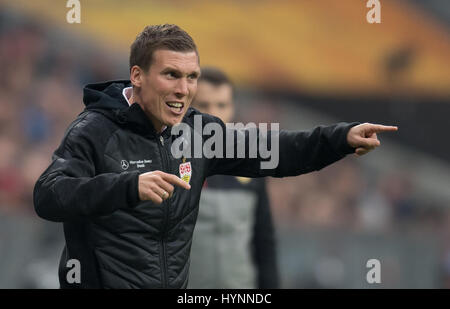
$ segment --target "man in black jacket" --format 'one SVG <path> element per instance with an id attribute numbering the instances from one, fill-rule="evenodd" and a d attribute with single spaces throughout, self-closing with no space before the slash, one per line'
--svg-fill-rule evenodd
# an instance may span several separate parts
<path id="1" fill-rule="evenodd" d="M 197 90 L 197 80 L 200 74 L 198 51 L 191 37 L 175 25 L 148 26 L 137 37 L 131 47 L 130 58 L 130 81 L 115 81 L 85 86 L 83 100 L 86 108 L 69 127 L 53 157 L 53 161 L 37 181 L 34 191 L 34 203 L 37 214 L 44 219 L 63 223 L 66 242 L 61 258 L 59 273 L 61 288 L 186 288 L 188 280 L 190 247 L 197 214 L 201 188 L 206 177 L 217 174 L 251 177 L 272 176 L 276 177 L 293 176 L 321 169 L 350 153 L 365 154 L 380 144 L 375 133 L 397 129 L 393 127 L 370 124 L 340 124 L 318 127 L 310 131 L 300 132 L 280 131 L 277 137 L 279 141 L 278 166 L 262 170 L 263 156 L 251 157 L 246 149 L 246 157 L 218 155 L 214 157 L 198 156 L 190 157 L 174 155 L 172 145 L 181 137 L 170 133 L 175 126 L 185 124 L 194 138 L 200 134 L 201 143 L 207 144 L 200 132 L 194 130 L 194 120 L 200 116 L 202 128 L 214 123 L 225 131 L 225 125 L 217 118 L 188 108 Z M 232 134 L 243 138 L 245 146 L 251 143 L 249 130 L 234 130 Z M 272 145 L 272 134 L 258 135 L 257 142 Z"/>

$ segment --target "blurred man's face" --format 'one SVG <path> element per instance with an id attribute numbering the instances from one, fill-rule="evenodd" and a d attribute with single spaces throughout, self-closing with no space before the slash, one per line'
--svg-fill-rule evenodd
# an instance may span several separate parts
<path id="1" fill-rule="evenodd" d="M 197 94 L 194 98 L 193 107 L 197 108 L 200 112 L 210 114 L 215 116 L 219 118 L 226 123 L 232 121 L 234 115 L 233 90 L 230 84 L 224 84 L 216 86 L 206 81 L 202 81 L 198 83 L 198 87 Z"/>
<path id="2" fill-rule="evenodd" d="M 156 50 L 153 54 L 153 60 L 147 72 L 132 70 L 131 75 L 131 79 L 136 90 L 133 94 L 134 98 L 141 106 L 147 115 L 151 120 L 156 130 L 160 132 L 164 126 L 172 126 L 181 122 L 197 91 L 197 80 L 200 74 L 199 60 L 196 52 L 179 52 L 167 50 Z"/>

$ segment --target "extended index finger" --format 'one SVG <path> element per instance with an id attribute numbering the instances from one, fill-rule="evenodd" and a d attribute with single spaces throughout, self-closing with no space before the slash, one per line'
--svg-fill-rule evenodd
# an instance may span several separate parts
<path id="1" fill-rule="evenodd" d="M 191 187 L 188 183 L 184 181 L 180 178 L 175 175 L 166 173 L 162 173 L 161 177 L 166 181 L 172 184 L 185 188 L 185 189 L 189 190 Z"/>
<path id="2" fill-rule="evenodd" d="M 398 127 L 396 126 L 389 126 L 376 124 L 372 124 L 370 128 L 368 129 L 376 133 L 383 132 L 393 131 L 397 131 L 398 129 Z"/>

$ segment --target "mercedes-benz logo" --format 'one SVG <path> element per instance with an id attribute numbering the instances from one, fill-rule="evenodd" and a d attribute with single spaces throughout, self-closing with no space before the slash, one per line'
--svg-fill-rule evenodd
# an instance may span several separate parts
<path id="1" fill-rule="evenodd" d="M 129 164 L 126 160 L 122 160 L 121 163 L 121 165 L 122 169 L 127 170 L 129 168 Z"/>

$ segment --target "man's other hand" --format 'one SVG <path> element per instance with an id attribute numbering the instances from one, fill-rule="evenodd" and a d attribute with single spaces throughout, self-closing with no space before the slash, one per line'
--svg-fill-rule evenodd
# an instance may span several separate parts
<path id="1" fill-rule="evenodd" d="M 191 188 L 190 185 L 175 175 L 166 173 L 161 171 L 153 171 L 145 173 L 139 175 L 139 197 L 141 201 L 145 201 L 149 200 L 157 204 L 161 204 L 164 200 L 171 197 L 173 193 L 174 189 L 174 184 L 188 190 Z"/>
<path id="2" fill-rule="evenodd" d="M 377 133 L 392 131 L 396 131 L 399 129 L 395 126 L 386 126 L 377 124 L 365 123 L 352 127 L 347 134 L 347 142 L 351 147 L 356 148 L 355 153 L 360 156 L 365 154 L 379 146 L 380 146 L 380 142 L 377 137 Z"/>

